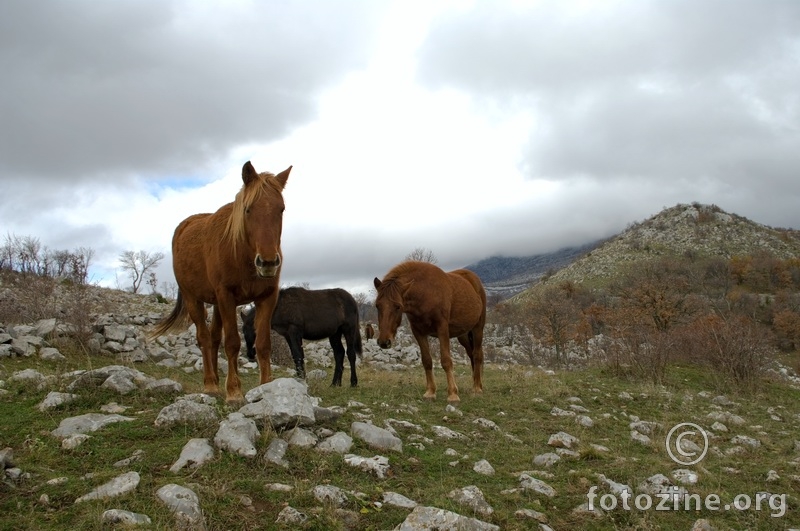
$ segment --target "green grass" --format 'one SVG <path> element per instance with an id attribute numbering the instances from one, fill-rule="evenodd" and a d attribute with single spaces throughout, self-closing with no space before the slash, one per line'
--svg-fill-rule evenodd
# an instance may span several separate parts
<path id="1" fill-rule="evenodd" d="M 192 488 L 199 496 L 209 530 L 272 529 L 278 513 L 287 503 L 310 516 L 305 529 L 345 529 L 345 520 L 334 508 L 320 506 L 309 490 L 322 482 L 364 494 L 363 500 L 350 495 L 351 529 L 391 529 L 405 518 L 409 510 L 375 505 L 385 491 L 395 491 L 421 503 L 469 515 L 469 510 L 447 498 L 451 490 L 469 485 L 479 486 L 495 513 L 486 519 L 504 529 L 531 529 L 534 523 L 516 518 L 515 512 L 526 507 L 545 513 L 553 529 L 689 529 L 697 518 L 707 518 L 719 528 L 778 529 L 799 525 L 797 491 L 794 439 L 799 439 L 800 392 L 779 381 L 767 381 L 758 395 L 728 396 L 739 405 L 728 409 L 746 419 L 746 424 L 711 442 L 724 452 L 732 435 L 749 435 L 762 441 L 762 448 L 734 456 L 709 454 L 696 468 L 701 481 L 688 489 L 701 495 L 717 494 L 727 503 L 738 493 L 753 495 L 758 491 L 789 494 L 784 518 L 770 518 L 770 511 L 611 511 L 601 518 L 574 514 L 600 473 L 634 488 L 647 477 L 680 468 L 671 461 L 663 445 L 667 429 L 680 422 L 694 422 L 708 428 L 713 392 L 708 375 L 698 368 L 671 367 L 666 387 L 616 379 L 595 368 L 549 376 L 531 367 L 486 366 L 483 396 L 472 395 L 468 367 L 457 366 L 461 415 L 446 412 L 443 371 L 435 370 L 439 390 L 437 401 L 423 401 L 424 377 L 420 366 L 397 372 L 381 372 L 361 366 L 358 389 L 330 387 L 328 379 L 309 382 L 310 394 L 321 398 L 324 406 L 345 406 L 353 399 L 367 408 L 352 407 L 328 428 L 349 432 L 350 424 L 366 413 L 381 427 L 388 418 L 410 421 L 423 427 L 424 450 L 411 446 L 413 431 L 398 428 L 405 447 L 402 454 L 383 452 L 390 459 L 391 475 L 381 480 L 345 464 L 341 456 L 291 447 L 287 453 L 288 469 L 267 464 L 260 458 L 272 438 L 280 435 L 263 428 L 256 459 L 247 459 L 224 453 L 197 470 L 169 471 L 189 437 L 213 437 L 217 427 L 156 429 L 152 422 L 171 398 L 135 393 L 123 397 L 101 389 L 80 391 L 81 399 L 58 410 L 42 414 L 35 407 L 49 391 L 7 382 L 8 393 L 0 396 L 0 447 L 13 447 L 16 465 L 32 477 L 12 486 L 0 483 L 0 529 L 99 529 L 101 512 L 112 507 L 148 514 L 153 520 L 153 529 L 174 529 L 173 515 L 154 497 L 157 488 L 172 482 Z M 580 438 L 581 459 L 564 459 L 546 471 L 553 477 L 538 476 L 558 491 L 552 500 L 529 492 L 502 493 L 518 486 L 518 473 L 535 469 L 533 456 L 553 450 L 546 444 L 550 435 L 561 430 Z M 50 433 L 63 418 L 98 410 L 111 401 L 130 407 L 124 414 L 138 420 L 108 426 L 73 451 L 65 451 Z M 0 379 L 6 380 L 13 372 L 31 367 L 51 375 L 90 365 L 96 368 L 112 364 L 110 359 L 72 355 L 68 361 L 56 366 L 31 358 L 0 361 Z M 142 480 L 135 493 L 111 500 L 73 504 L 76 498 L 129 469 L 139 472 Z M 648 448 L 630 440 L 627 414 L 664 424 Z M 170 377 L 183 383 L 185 393 L 202 391 L 201 376 L 148 364 L 135 367 L 154 377 Z M 596 424 L 591 429 L 578 426 L 572 417 L 555 417 L 549 413 L 554 406 L 567 409 L 572 396 L 579 397 Z M 436 440 L 430 428 L 441 424 L 468 436 L 465 440 Z M 497 471 L 494 476 L 481 476 L 471 469 L 479 459 L 487 459 Z M 142 449 L 143 459 L 122 470 L 112 464 Z M 290 493 L 268 491 L 266 485 L 275 481 L 295 486 Z M 351 453 L 368 456 L 378 453 L 356 440 Z M 498 432 L 474 424 L 477 418 L 491 419 L 501 428 Z M 245 390 L 258 385 L 256 373 L 242 376 Z M 609 455 L 591 450 L 590 442 L 609 447 Z M 63 476 L 69 478 L 66 484 L 47 486 L 46 481 Z M 767 484 L 766 475 L 773 468 L 781 479 Z M 771 420 L 768 408 L 780 414 L 782 421 Z M 618 398 L 621 391 L 631 393 L 633 401 Z M 444 455 L 447 448 L 456 450 L 458 457 Z M 229 411 L 220 400 L 221 416 Z M 698 396 L 699 391 L 710 391 L 711 397 Z M 39 502 L 46 493 L 49 504 Z"/>

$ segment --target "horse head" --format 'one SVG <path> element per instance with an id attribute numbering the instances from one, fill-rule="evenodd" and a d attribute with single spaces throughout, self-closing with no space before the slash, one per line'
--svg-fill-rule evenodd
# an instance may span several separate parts
<path id="1" fill-rule="evenodd" d="M 401 323 L 403 314 L 403 304 L 402 295 L 398 286 L 394 279 L 383 281 L 383 282 L 376 277 L 374 280 L 374 285 L 377 291 L 377 295 L 375 303 L 378 315 L 378 333 L 377 342 L 380 347 L 384 349 L 391 348 L 394 341 L 396 332 Z"/>
<path id="2" fill-rule="evenodd" d="M 278 276 L 282 260 L 280 247 L 282 228 L 282 218 L 285 207 L 282 192 L 287 182 L 291 167 L 276 175 L 269 173 L 257 173 L 249 160 L 242 168 L 243 187 L 236 197 L 227 230 L 233 244 L 235 254 L 237 243 L 243 243 L 249 251 L 257 275 L 262 278 L 273 278 Z"/>

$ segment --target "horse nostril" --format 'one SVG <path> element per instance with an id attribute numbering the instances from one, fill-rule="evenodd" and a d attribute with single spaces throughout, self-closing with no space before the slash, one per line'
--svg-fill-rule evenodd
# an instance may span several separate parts
<path id="1" fill-rule="evenodd" d="M 263 259 L 260 254 L 257 254 L 254 261 L 257 267 L 278 267 L 281 263 L 281 259 L 279 254 L 276 254 L 274 261 L 270 262 Z"/>

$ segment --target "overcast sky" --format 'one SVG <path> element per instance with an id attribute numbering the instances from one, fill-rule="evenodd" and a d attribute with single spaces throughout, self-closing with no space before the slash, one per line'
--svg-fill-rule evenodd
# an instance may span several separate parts
<path id="1" fill-rule="evenodd" d="M 192 213 L 212 212 L 232 199 L 241 186 L 241 166 L 250 159 L 258 171 L 278 172 L 293 165 L 285 193 L 282 283 L 364 290 L 417 247 L 431 250 L 447 270 L 495 255 L 526 256 L 607 237 L 676 203 L 705 202 L 770 226 L 800 228 L 800 2 L 795 0 L 465 1 L 347 1 L 3 0 L 0 4 L 0 217 L 4 235 L 33 236 L 53 250 L 94 249 L 92 281 L 115 288 L 131 285 L 119 268 L 118 255 L 127 249 L 165 252 L 158 283 L 172 282 L 170 244 L 175 225 Z"/>

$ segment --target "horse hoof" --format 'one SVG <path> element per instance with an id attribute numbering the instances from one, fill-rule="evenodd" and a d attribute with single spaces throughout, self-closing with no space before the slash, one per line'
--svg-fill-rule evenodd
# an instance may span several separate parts
<path id="1" fill-rule="evenodd" d="M 460 404 L 460 398 L 457 396 L 453 397 L 448 397 L 448 401 L 447 399 L 449 405 L 455 405 L 453 406 Z"/>
<path id="2" fill-rule="evenodd" d="M 240 397 L 227 398 L 226 401 L 226 405 L 231 408 L 237 408 L 237 409 L 244 405 L 245 401 L 243 397 L 239 396 Z"/>
<path id="3" fill-rule="evenodd" d="M 435 394 L 431 394 L 431 395 L 426 394 L 422 396 L 424 397 L 423 398 L 428 401 L 434 401 L 436 398 Z"/>

